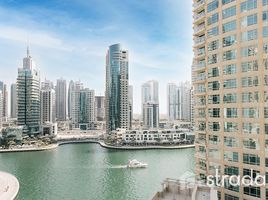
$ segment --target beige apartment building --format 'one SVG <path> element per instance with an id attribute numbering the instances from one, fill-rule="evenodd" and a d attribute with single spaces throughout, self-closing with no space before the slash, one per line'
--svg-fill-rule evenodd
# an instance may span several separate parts
<path id="1" fill-rule="evenodd" d="M 194 91 L 194 111 L 196 142 L 196 178 L 206 180 L 206 176 L 215 174 L 217 168 L 221 175 L 250 175 L 252 168 L 254 177 L 259 174 L 267 176 L 268 183 L 268 0 L 193 0 L 194 36 L 194 58 L 192 72 Z M 223 187 L 218 187 L 218 199 L 231 200 L 243 200 L 268 199 L 268 185 L 261 187 L 252 186 L 248 187 L 239 186 L 235 187 L 227 184 Z"/>

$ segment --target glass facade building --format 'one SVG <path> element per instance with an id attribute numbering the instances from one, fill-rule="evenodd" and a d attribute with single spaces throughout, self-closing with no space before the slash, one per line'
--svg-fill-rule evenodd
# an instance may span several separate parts
<path id="1" fill-rule="evenodd" d="M 110 46 L 106 56 L 106 91 L 105 95 L 106 107 L 106 131 L 107 133 L 118 128 L 122 128 L 129 129 L 129 112 L 128 89 L 128 75 L 129 77 L 128 70 L 128 51 L 122 49 L 121 44 L 115 44 Z"/>

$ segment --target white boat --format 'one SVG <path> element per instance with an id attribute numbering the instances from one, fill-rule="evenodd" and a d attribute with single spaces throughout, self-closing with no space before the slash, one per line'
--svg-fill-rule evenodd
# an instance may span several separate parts
<path id="1" fill-rule="evenodd" d="M 130 160 L 127 165 L 127 168 L 143 168 L 147 167 L 147 164 L 145 163 L 139 162 L 138 160 L 134 159 L 132 160 Z"/>

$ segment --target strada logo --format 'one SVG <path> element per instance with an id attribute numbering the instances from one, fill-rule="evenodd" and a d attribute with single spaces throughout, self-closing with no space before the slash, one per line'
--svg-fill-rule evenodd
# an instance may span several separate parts
<path id="1" fill-rule="evenodd" d="M 253 186 L 258 187 L 265 186 L 266 181 L 266 177 L 259 174 L 253 172 L 253 169 L 250 170 L 250 175 L 246 175 L 241 177 L 240 175 L 219 175 L 218 169 L 216 169 L 216 174 L 215 176 L 211 175 L 207 176 L 207 185 L 210 187 L 218 186 L 219 187 L 223 187 L 227 185 L 228 187 L 228 185 L 236 187 L 237 186 L 244 186 L 248 187 L 249 186 Z"/>

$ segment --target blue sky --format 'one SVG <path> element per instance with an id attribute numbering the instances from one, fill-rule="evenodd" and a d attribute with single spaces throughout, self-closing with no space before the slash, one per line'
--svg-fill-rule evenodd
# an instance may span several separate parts
<path id="1" fill-rule="evenodd" d="M 105 78 L 105 56 L 108 46 L 115 43 L 121 43 L 125 49 L 129 49 L 129 60 L 130 82 L 134 88 L 134 113 L 140 113 L 140 89 L 143 82 L 154 79 L 159 81 L 160 89 L 160 113 L 166 114 L 166 83 L 190 80 L 190 76 L 192 57 L 192 1 L 186 0 L 129 0 L 123 1 L 117 0 L 0 0 L 0 79 L 9 84 L 16 81 L 17 70 L 22 64 L 22 59 L 26 53 L 27 40 L 29 40 L 31 54 L 41 71 L 41 80 L 48 79 L 54 81 L 61 76 L 67 80 L 81 80 L 85 86 L 96 90 L 96 94 L 104 94 Z"/>

